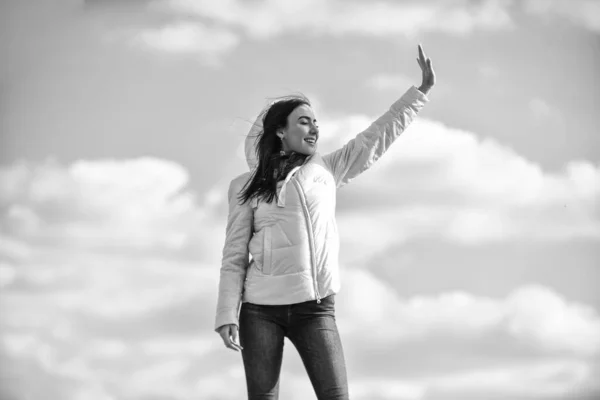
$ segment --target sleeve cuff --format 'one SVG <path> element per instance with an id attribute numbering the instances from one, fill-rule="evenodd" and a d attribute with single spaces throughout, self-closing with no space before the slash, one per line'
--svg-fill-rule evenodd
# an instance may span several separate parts
<path id="1" fill-rule="evenodd" d="M 412 85 L 407 91 L 403 97 L 409 95 L 411 99 L 415 99 L 419 100 L 424 103 L 428 102 L 430 100 L 429 99 L 426 94 L 422 92 L 414 85 Z"/>
<path id="2" fill-rule="evenodd" d="M 417 112 L 429 101 L 428 97 L 423 93 L 415 86 L 413 85 L 403 94 L 401 98 L 395 101 L 390 108 L 393 111 L 400 112 L 408 106 Z"/>
<path id="3" fill-rule="evenodd" d="M 214 330 L 217 331 L 219 327 L 229 324 L 233 324 L 239 327 L 238 309 L 229 308 L 227 309 L 220 310 L 217 314 L 214 327 Z"/>

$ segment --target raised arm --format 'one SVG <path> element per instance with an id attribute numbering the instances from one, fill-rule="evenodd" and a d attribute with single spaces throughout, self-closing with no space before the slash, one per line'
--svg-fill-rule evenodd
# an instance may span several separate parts
<path id="1" fill-rule="evenodd" d="M 240 205 L 237 197 L 249 173 L 249 171 L 231 181 L 228 191 L 228 197 L 229 207 L 224 248 L 223 247 L 222 264 L 220 270 L 220 280 L 215 325 L 215 332 L 220 327 L 227 324 L 235 324 L 239 329 L 238 313 L 242 295 L 243 286 L 249 261 L 249 254 L 248 245 L 252 235 L 253 223 L 253 211 L 249 202 Z"/>
<path id="2" fill-rule="evenodd" d="M 427 94 L 435 83 L 435 75 L 430 58 L 425 57 L 422 47 L 418 45 L 419 57 L 417 61 L 422 70 L 422 85 L 418 88 L 411 86 L 402 97 L 391 105 L 391 107 L 365 130 L 361 132 L 339 149 L 323 156 L 323 160 L 333 174 L 338 188 L 348 183 L 371 166 L 388 150 L 391 145 L 409 125 L 423 106 L 429 101 Z"/>

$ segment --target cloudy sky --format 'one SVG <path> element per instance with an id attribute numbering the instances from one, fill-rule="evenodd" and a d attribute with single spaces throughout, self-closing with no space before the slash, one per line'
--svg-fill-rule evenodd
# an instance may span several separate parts
<path id="1" fill-rule="evenodd" d="M 336 149 L 359 132 L 421 78 L 416 59 L 419 42 L 433 61 L 438 81 L 418 118 L 374 167 L 338 192 L 338 221 L 341 237 L 342 290 L 337 297 L 337 319 L 345 350 L 353 400 L 487 400 L 594 399 L 600 396 L 600 189 L 600 3 L 596 1 L 508 0 L 473 1 L 259 0 L 5 0 L 0 3 L 0 388 L 2 400 L 223 400 L 244 398 L 245 386 L 241 355 L 225 348 L 213 327 L 226 218 L 228 181 L 246 171 L 242 141 L 256 114 L 276 96 L 300 92 L 311 98 L 321 129 L 321 153 Z M 296 350 L 286 341 L 281 383 L 281 399 L 313 399 L 312 388 Z"/>

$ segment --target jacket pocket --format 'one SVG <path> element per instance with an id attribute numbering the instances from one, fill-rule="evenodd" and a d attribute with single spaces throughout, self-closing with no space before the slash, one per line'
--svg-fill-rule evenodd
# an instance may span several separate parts
<path id="1" fill-rule="evenodd" d="M 263 259 L 262 274 L 271 274 L 271 266 L 272 244 L 272 238 L 271 236 L 272 230 L 270 226 L 264 227 L 263 248 Z"/>

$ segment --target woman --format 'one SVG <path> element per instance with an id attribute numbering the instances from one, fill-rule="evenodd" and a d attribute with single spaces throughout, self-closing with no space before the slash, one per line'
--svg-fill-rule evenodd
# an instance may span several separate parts
<path id="1" fill-rule="evenodd" d="M 417 61 L 422 71 L 422 85 L 417 89 L 414 85 L 369 127 L 336 151 L 322 156 L 316 151 L 319 135 L 313 110 L 305 97 L 293 97 L 273 103 L 258 118 L 246 139 L 246 156 L 250 170 L 232 180 L 228 190 L 229 210 L 220 276 L 219 291 L 215 328 L 228 348 L 242 353 L 249 399 L 278 399 L 279 380 L 285 336 L 293 343 L 302 359 L 318 399 L 348 399 L 348 388 L 343 350 L 335 320 L 335 295 L 340 289 L 338 261 L 339 240 L 335 218 L 336 190 L 370 167 L 405 129 L 428 100 L 426 95 L 436 82 L 431 62 L 419 44 Z"/>

